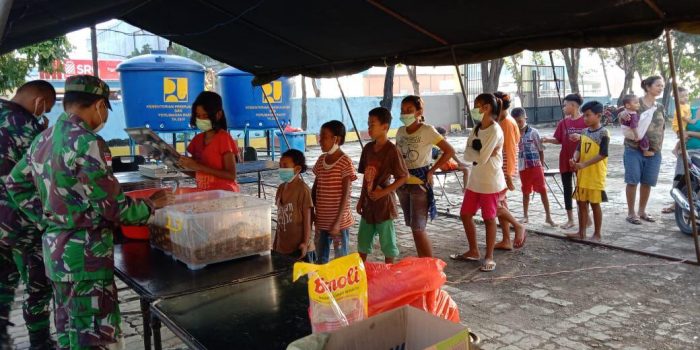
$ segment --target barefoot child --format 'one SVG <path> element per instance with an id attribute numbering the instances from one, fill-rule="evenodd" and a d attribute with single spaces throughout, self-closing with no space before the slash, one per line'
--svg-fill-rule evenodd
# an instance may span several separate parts
<path id="1" fill-rule="evenodd" d="M 393 263 L 399 252 L 396 241 L 394 221 L 398 216 L 392 194 L 407 181 L 408 171 L 397 147 L 390 142 L 387 135 L 392 118 L 390 111 L 382 107 L 372 109 L 369 113 L 368 126 L 368 132 L 373 141 L 367 144 L 363 149 L 359 163 L 358 172 L 364 174 L 361 195 L 357 205 L 357 212 L 362 216 L 359 227 L 358 236 L 358 250 L 363 261 L 371 254 L 375 236 L 378 235 L 382 251 L 385 257 L 385 263 Z M 394 181 L 389 181 L 393 175 Z"/>
<path id="2" fill-rule="evenodd" d="M 351 159 L 339 148 L 344 143 L 346 132 L 344 124 L 336 119 L 321 125 L 319 143 L 324 153 L 319 157 L 312 171 L 316 175 L 312 191 L 312 199 L 314 200 L 316 229 L 318 233 L 317 254 L 318 263 L 325 264 L 330 260 L 330 246 L 332 241 L 340 241 L 339 247 L 335 251 L 335 258 L 348 255 L 349 228 L 354 224 L 354 219 L 350 209 L 351 182 L 357 179 Z"/>
<path id="3" fill-rule="evenodd" d="M 608 148 L 610 139 L 609 132 L 600 123 L 603 110 L 603 105 L 596 101 L 592 101 L 583 105 L 581 109 L 584 114 L 584 120 L 588 128 L 582 133 L 579 147 L 570 161 L 570 165 L 577 170 L 578 185 L 574 195 L 578 205 L 579 229 L 577 233 L 567 234 L 570 239 L 585 239 L 586 235 L 588 216 L 588 205 L 592 207 L 594 226 L 594 233 L 590 240 L 601 241 L 602 212 L 600 203 L 607 201 L 605 186 L 607 171 Z"/>
<path id="4" fill-rule="evenodd" d="M 316 260 L 312 240 L 310 239 L 312 210 L 311 190 L 298 174 L 306 172 L 305 158 L 303 153 L 295 149 L 290 149 L 283 153 L 279 165 L 279 175 L 282 183 L 278 188 L 275 201 L 277 208 L 277 223 L 275 239 L 273 245 L 274 251 L 291 256 L 296 259 L 312 263 Z"/>
<path id="5" fill-rule="evenodd" d="M 634 141 L 639 141 L 639 146 L 645 157 L 649 157 L 654 156 L 654 152 L 649 150 L 650 145 L 649 140 L 645 135 L 640 135 L 638 130 L 639 126 L 640 116 L 638 112 L 640 107 L 639 97 L 633 95 L 627 95 L 623 97 L 624 111 L 630 118 L 620 118 L 622 125 L 628 126 L 632 131 Z"/>
<path id="6" fill-rule="evenodd" d="M 543 168 L 544 156 L 544 148 L 538 130 L 528 125 L 526 111 L 522 108 L 514 108 L 511 112 L 512 117 L 515 119 L 520 129 L 521 138 L 518 147 L 518 163 L 519 175 L 521 180 L 523 197 L 523 210 L 524 214 L 523 223 L 528 223 L 528 213 L 530 196 L 533 191 L 539 193 L 545 210 L 546 218 L 545 222 L 551 226 L 556 226 L 551 217 L 549 203 L 545 181 Z"/>

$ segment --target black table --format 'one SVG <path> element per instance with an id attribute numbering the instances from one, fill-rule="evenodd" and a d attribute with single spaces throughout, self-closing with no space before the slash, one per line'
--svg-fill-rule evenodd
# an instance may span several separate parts
<path id="1" fill-rule="evenodd" d="M 161 179 L 148 177 L 143 175 L 137 171 L 117 173 L 114 174 L 125 192 L 141 189 L 150 188 L 155 188 L 162 187 L 163 182 L 183 181 L 191 178 L 186 176 L 172 177 L 166 177 Z M 262 172 L 275 170 L 279 168 L 279 163 L 268 160 L 260 160 L 238 163 L 236 165 L 236 169 L 237 175 L 241 175 L 257 173 L 258 197 L 261 197 L 262 187 Z"/>
<path id="2" fill-rule="evenodd" d="M 290 271 L 285 273 L 178 297 L 156 301 L 151 307 L 153 318 L 157 318 L 180 338 L 190 347 L 196 349 L 284 349 L 289 343 L 312 333 L 307 311 L 309 305 L 306 279 L 293 283 Z"/>
<path id="3" fill-rule="evenodd" d="M 135 241 L 116 245 L 114 254 L 115 268 L 115 274 L 139 295 L 141 303 L 141 309 L 144 322 L 144 345 L 147 350 L 151 348 L 151 334 L 157 350 L 160 346 L 160 324 L 157 318 L 150 318 L 150 303 L 161 298 L 174 297 L 227 285 L 239 283 L 291 271 L 293 260 L 289 257 L 272 252 L 270 255 L 254 256 L 210 265 L 200 270 L 189 270 L 186 265 L 151 247 L 148 241 Z"/>

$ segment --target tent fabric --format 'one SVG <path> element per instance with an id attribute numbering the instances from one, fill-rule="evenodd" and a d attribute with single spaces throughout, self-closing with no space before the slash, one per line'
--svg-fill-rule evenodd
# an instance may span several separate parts
<path id="1" fill-rule="evenodd" d="M 592 0 L 571 2 L 558 0 L 514 1 L 439 0 L 435 1 L 399 0 L 340 1 L 316 0 L 293 1 L 275 0 L 112 0 L 108 1 L 68 0 L 14 0 L 0 47 L 2 53 L 113 18 L 117 18 L 205 54 L 224 63 L 255 74 L 257 83 L 263 83 L 279 77 L 301 74 L 312 77 L 329 77 L 356 73 L 371 67 L 400 63 L 426 66 L 471 63 L 510 55 L 526 49 L 538 51 L 570 47 L 613 47 L 657 38 L 666 27 L 700 35 L 700 3 L 696 0 Z"/>

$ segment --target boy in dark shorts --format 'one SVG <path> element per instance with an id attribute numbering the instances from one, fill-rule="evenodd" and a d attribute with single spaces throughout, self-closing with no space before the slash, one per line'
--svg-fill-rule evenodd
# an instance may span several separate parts
<path id="1" fill-rule="evenodd" d="M 384 254 L 386 263 L 393 263 L 395 257 L 400 254 L 396 242 L 396 234 L 393 220 L 397 218 L 397 213 L 393 197 L 395 190 L 404 184 L 408 176 L 408 171 L 398 148 L 390 142 L 387 135 L 392 118 L 390 111 L 382 106 L 369 111 L 368 132 L 373 141 L 364 146 L 357 172 L 364 174 L 361 195 L 357 205 L 357 212 L 362 216 L 359 227 L 358 238 L 358 250 L 364 262 L 372 251 L 375 235 L 379 235 L 381 249 Z M 393 175 L 394 181 L 389 181 Z"/>

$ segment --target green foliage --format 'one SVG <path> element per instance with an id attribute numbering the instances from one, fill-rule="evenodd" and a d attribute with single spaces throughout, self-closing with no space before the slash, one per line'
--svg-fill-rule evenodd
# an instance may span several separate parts
<path id="1" fill-rule="evenodd" d="M 64 35 L 56 38 L 22 48 L 0 56 L 0 94 L 8 93 L 25 83 L 28 73 L 34 68 L 50 73 L 59 72 L 63 72 L 63 67 L 53 65 L 56 61 L 60 62 L 67 58 L 69 53 L 73 48 Z"/>
<path id="2" fill-rule="evenodd" d="M 141 50 L 139 50 L 136 48 L 134 49 L 128 57 L 129 58 L 130 58 L 151 53 L 152 49 L 150 45 L 148 44 L 144 44 Z"/>

